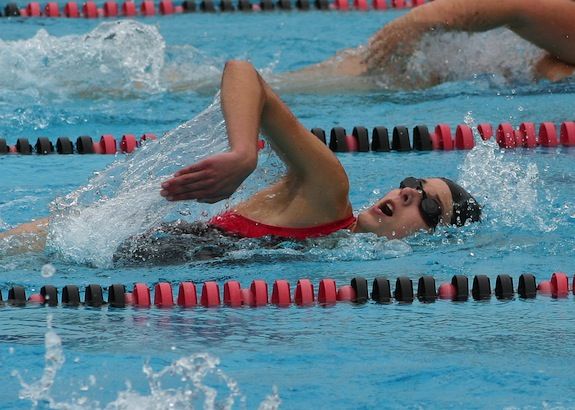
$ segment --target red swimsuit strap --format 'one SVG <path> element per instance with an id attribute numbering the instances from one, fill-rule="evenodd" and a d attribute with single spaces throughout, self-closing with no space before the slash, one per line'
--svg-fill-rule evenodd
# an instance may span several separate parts
<path id="1" fill-rule="evenodd" d="M 337 231 L 348 228 L 355 222 L 356 218 L 352 215 L 344 219 L 316 226 L 301 228 L 284 227 L 269 225 L 249 219 L 241 215 L 234 211 L 228 211 L 212 218 L 209 222 L 209 224 L 222 230 L 227 233 L 249 238 L 254 238 L 266 236 L 271 236 L 295 239 L 302 239 L 325 236 Z"/>

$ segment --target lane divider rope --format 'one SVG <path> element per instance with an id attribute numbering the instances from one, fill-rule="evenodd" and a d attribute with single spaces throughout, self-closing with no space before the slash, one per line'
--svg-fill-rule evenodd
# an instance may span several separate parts
<path id="1" fill-rule="evenodd" d="M 80 7 L 76 1 L 70 1 L 65 4 L 63 10 L 60 10 L 58 2 L 47 2 L 42 9 L 40 2 L 30 2 L 22 9 L 15 3 L 7 4 L 0 16 L 11 17 L 43 17 L 56 18 L 60 17 L 71 18 L 108 18 L 165 15 L 188 13 L 199 11 L 206 12 L 257 11 L 292 10 L 294 6 L 297 10 L 308 11 L 313 7 L 319 10 L 334 10 L 345 11 L 354 10 L 365 11 L 374 10 L 401 9 L 415 7 L 424 4 L 426 0 L 372 0 L 370 5 L 367 0 L 353 0 L 350 4 L 349 0 L 312 0 L 296 0 L 294 5 L 291 0 L 261 0 L 255 4 L 248 0 L 238 0 L 234 3 L 230 0 L 201 0 L 199 4 L 192 0 L 186 0 L 176 6 L 172 0 L 162 0 L 157 4 L 151 0 L 143 0 L 138 7 L 134 1 L 128 0 L 119 5 L 116 1 L 108 0 L 100 8 L 93 0 L 88 0 Z"/>
<path id="2" fill-rule="evenodd" d="M 328 139 L 325 129 L 312 127 L 311 132 L 334 152 L 399 152 L 440 150 L 444 151 L 472 149 L 475 145 L 472 129 L 466 124 L 457 124 L 454 134 L 449 124 L 437 124 L 431 131 L 426 125 L 416 125 L 411 134 L 406 126 L 395 126 L 390 133 L 386 126 L 374 126 L 370 138 L 368 129 L 363 126 L 355 126 L 350 136 L 344 127 L 335 127 L 330 130 Z M 118 144 L 112 134 L 103 134 L 98 142 L 94 142 L 90 136 L 79 136 L 74 145 L 68 137 L 59 137 L 54 145 L 47 137 L 40 137 L 33 146 L 27 138 L 18 138 L 16 144 L 12 146 L 8 145 L 5 139 L 0 138 L 0 155 L 13 153 L 26 154 L 34 153 L 44 155 L 56 152 L 60 154 L 89 154 L 96 153 L 103 154 L 130 153 L 146 141 L 158 139 L 153 133 L 144 133 L 138 142 L 133 134 L 124 134 Z M 488 140 L 494 137 L 499 146 L 506 149 L 543 147 L 552 148 L 560 146 L 565 147 L 575 147 L 575 121 L 564 121 L 557 127 L 553 122 L 544 122 L 539 125 L 539 131 L 533 122 L 522 122 L 516 129 L 510 123 L 502 123 L 495 127 L 487 123 L 478 124 L 477 130 L 482 140 Z M 263 148 L 264 142 L 259 140 L 259 149 Z"/>
<path id="3" fill-rule="evenodd" d="M 485 275 L 474 275 L 470 292 L 468 276 L 462 275 L 453 275 L 451 282 L 442 283 L 437 289 L 435 279 L 431 276 L 423 276 L 419 278 L 416 292 L 414 292 L 413 280 L 406 276 L 401 276 L 396 279 L 394 291 L 392 293 L 390 280 L 383 276 L 376 277 L 369 292 L 367 279 L 359 276 L 352 279 L 349 285 L 337 286 L 334 279 L 321 279 L 316 289 L 309 279 L 299 279 L 293 292 L 287 280 L 275 280 L 270 294 L 267 282 L 263 280 L 253 280 L 248 288 L 242 288 L 238 281 L 232 280 L 223 283 L 223 294 L 217 281 L 208 281 L 203 283 L 199 297 L 196 289 L 196 284 L 192 282 L 181 282 L 178 287 L 178 293 L 175 297 L 171 284 L 166 282 L 155 283 L 153 293 L 146 283 L 135 283 L 131 291 L 126 291 L 126 286 L 122 284 L 113 284 L 107 287 L 107 301 L 103 287 L 97 284 L 91 284 L 85 287 L 83 303 L 78 285 L 65 285 L 60 293 L 56 287 L 49 285 L 42 286 L 39 293 L 27 297 L 24 286 L 13 286 L 8 290 L 7 305 L 24 306 L 28 304 L 41 304 L 49 306 L 77 306 L 101 307 L 107 305 L 111 307 L 122 308 L 129 306 L 144 308 L 156 307 L 161 308 L 179 307 L 183 308 L 204 307 L 261 307 L 271 305 L 286 307 L 292 305 L 300 306 L 331 305 L 340 302 L 365 303 L 371 300 L 379 304 L 400 303 L 413 303 L 415 299 L 423 303 L 432 303 L 439 299 L 461 302 L 467 301 L 471 298 L 477 301 L 491 299 L 493 295 L 500 300 L 514 299 L 516 296 L 522 299 L 534 299 L 538 294 L 560 299 L 567 298 L 570 292 L 575 293 L 575 275 L 571 287 L 566 273 L 554 272 L 549 280 L 542 281 L 537 285 L 534 275 L 525 273 L 520 276 L 516 289 L 512 277 L 506 274 L 498 275 L 493 290 L 490 278 Z M 0 291 L 0 301 L 4 300 Z"/>

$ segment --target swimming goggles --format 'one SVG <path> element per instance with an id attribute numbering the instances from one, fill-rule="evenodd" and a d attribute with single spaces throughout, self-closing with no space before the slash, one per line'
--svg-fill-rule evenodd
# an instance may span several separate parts
<path id="1" fill-rule="evenodd" d="M 405 188 L 411 188 L 416 190 L 421 194 L 422 198 L 419 207 L 420 212 L 423 219 L 429 227 L 434 228 L 438 225 L 442 212 L 441 204 L 435 199 L 429 198 L 423 188 L 423 180 L 412 177 L 406 177 L 400 184 L 400 189 Z"/>

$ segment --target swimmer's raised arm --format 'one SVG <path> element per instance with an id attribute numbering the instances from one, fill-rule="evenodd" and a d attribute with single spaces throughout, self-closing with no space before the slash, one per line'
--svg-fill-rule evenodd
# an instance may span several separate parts
<path id="1" fill-rule="evenodd" d="M 199 201 L 212 203 L 229 197 L 255 168 L 257 161 L 257 140 L 260 130 L 267 136 L 269 142 L 288 167 L 287 179 L 299 193 L 306 192 L 301 196 L 312 202 L 324 201 L 331 204 L 335 197 L 347 199 L 348 187 L 347 175 L 333 153 L 304 127 L 258 74 L 250 63 L 239 61 L 232 61 L 227 63 L 222 77 L 221 100 L 231 150 L 222 154 L 218 154 L 178 171 L 174 177 L 163 184 L 161 194 L 171 200 L 195 199 Z"/>

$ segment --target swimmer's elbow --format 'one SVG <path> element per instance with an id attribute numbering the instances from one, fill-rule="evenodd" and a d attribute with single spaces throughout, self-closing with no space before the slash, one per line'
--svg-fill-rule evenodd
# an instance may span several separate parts
<path id="1" fill-rule="evenodd" d="M 244 60 L 227 60 L 224 67 L 224 72 L 240 70 L 247 70 L 245 69 L 255 70 L 254 66 L 249 62 Z"/>

